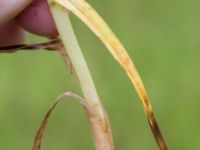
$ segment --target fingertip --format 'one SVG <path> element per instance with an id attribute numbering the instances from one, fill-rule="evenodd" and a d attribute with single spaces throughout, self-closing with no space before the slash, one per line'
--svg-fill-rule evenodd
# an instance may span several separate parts
<path id="1" fill-rule="evenodd" d="M 26 30 L 32 33 L 43 36 L 49 36 L 54 37 L 58 35 L 58 33 L 54 22 L 47 3 L 46 0 L 35 0 L 31 5 L 26 8 L 19 16 L 17 16 L 18 23 Z"/>
<path id="2" fill-rule="evenodd" d="M 25 39 L 25 31 L 20 27 L 16 24 L 15 20 L 13 20 L 7 23 L 2 26 L 0 26 L 0 46 L 6 46 L 20 44 L 24 43 Z"/>

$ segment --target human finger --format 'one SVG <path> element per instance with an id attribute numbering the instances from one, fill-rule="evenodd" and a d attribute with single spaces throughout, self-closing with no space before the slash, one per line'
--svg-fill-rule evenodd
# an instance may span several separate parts
<path id="1" fill-rule="evenodd" d="M 1 9 L 0 18 L 0 25 L 3 25 L 4 24 L 16 16 L 22 11 L 23 11 L 23 9 L 27 7 L 33 0 L 0 0 L 0 11 Z"/>
<path id="2" fill-rule="evenodd" d="M 0 46 L 6 46 L 11 45 L 22 44 L 24 42 L 25 38 L 25 33 L 23 29 L 17 25 L 15 20 L 13 20 L 7 23 L 2 26 L 0 26 Z"/>
<path id="3" fill-rule="evenodd" d="M 58 35 L 54 21 L 49 9 L 48 4 L 46 0 L 35 0 L 18 16 L 17 17 L 18 23 L 26 30 L 32 33 L 39 35 L 51 37 L 54 37 Z"/>

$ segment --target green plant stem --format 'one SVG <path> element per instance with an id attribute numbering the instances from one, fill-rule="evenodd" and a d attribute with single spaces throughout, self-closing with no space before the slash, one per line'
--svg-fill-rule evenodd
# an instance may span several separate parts
<path id="1" fill-rule="evenodd" d="M 97 150 L 110 150 L 114 149 L 112 139 L 111 131 L 109 126 L 109 122 L 106 114 L 99 99 L 99 98 L 91 76 L 89 70 L 85 61 L 78 43 L 74 33 L 69 19 L 68 12 L 62 7 L 50 1 L 49 4 L 56 24 L 61 38 L 66 51 L 70 59 L 76 74 L 80 83 L 81 88 L 85 97 L 87 106 L 88 106 L 90 111 L 87 111 L 89 120 L 93 135 L 93 137 L 95 144 Z"/>

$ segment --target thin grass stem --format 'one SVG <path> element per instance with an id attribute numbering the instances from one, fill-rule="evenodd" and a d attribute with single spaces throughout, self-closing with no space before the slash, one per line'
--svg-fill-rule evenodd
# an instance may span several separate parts
<path id="1" fill-rule="evenodd" d="M 104 109 L 101 103 L 95 87 L 91 76 L 83 55 L 80 48 L 72 28 L 69 18 L 68 13 L 65 8 L 62 7 L 50 1 L 49 3 L 51 11 L 58 29 L 59 34 L 65 48 L 70 59 L 78 79 L 85 98 L 86 99 L 85 103 L 89 106 L 91 110 L 88 114 L 88 116 L 93 135 L 93 139 L 97 150 L 112 150 L 114 149 L 111 132 L 108 119 Z"/>

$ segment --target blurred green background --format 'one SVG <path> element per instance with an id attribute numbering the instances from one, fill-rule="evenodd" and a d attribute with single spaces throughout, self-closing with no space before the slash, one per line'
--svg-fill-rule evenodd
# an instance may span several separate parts
<path id="1" fill-rule="evenodd" d="M 166 1 L 154 0 L 150 1 L 146 0 L 88 0 L 89 3 L 97 10 L 110 26 L 125 46 L 133 59 L 142 77 L 150 96 L 153 107 L 157 118 L 170 150 L 200 150 L 200 111 L 199 107 L 200 103 L 200 70 L 199 66 L 200 62 L 200 1 L 194 0 L 170 0 Z M 27 150 L 31 148 L 35 133 L 45 113 L 58 94 L 64 91 L 72 91 L 77 93 L 81 93 L 77 82 L 67 70 L 59 55 L 55 52 L 41 51 L 33 52 L 19 52 L 12 54 L 0 54 L 0 149 L 9 150 Z M 110 117 L 110 119 L 116 150 L 153 150 L 157 148 L 138 98 L 129 81 L 125 74 L 119 66 L 113 59 L 102 44 L 85 25 L 78 20 L 75 16 L 71 16 L 73 26 L 90 69 L 101 99 Z M 51 117 L 45 133 L 42 149 L 47 150 L 90 150 L 94 149 L 86 116 L 84 111 L 77 102 L 70 100 L 62 102 Z M 31 35 L 27 38 L 29 42 L 41 41 L 44 39 Z"/>

